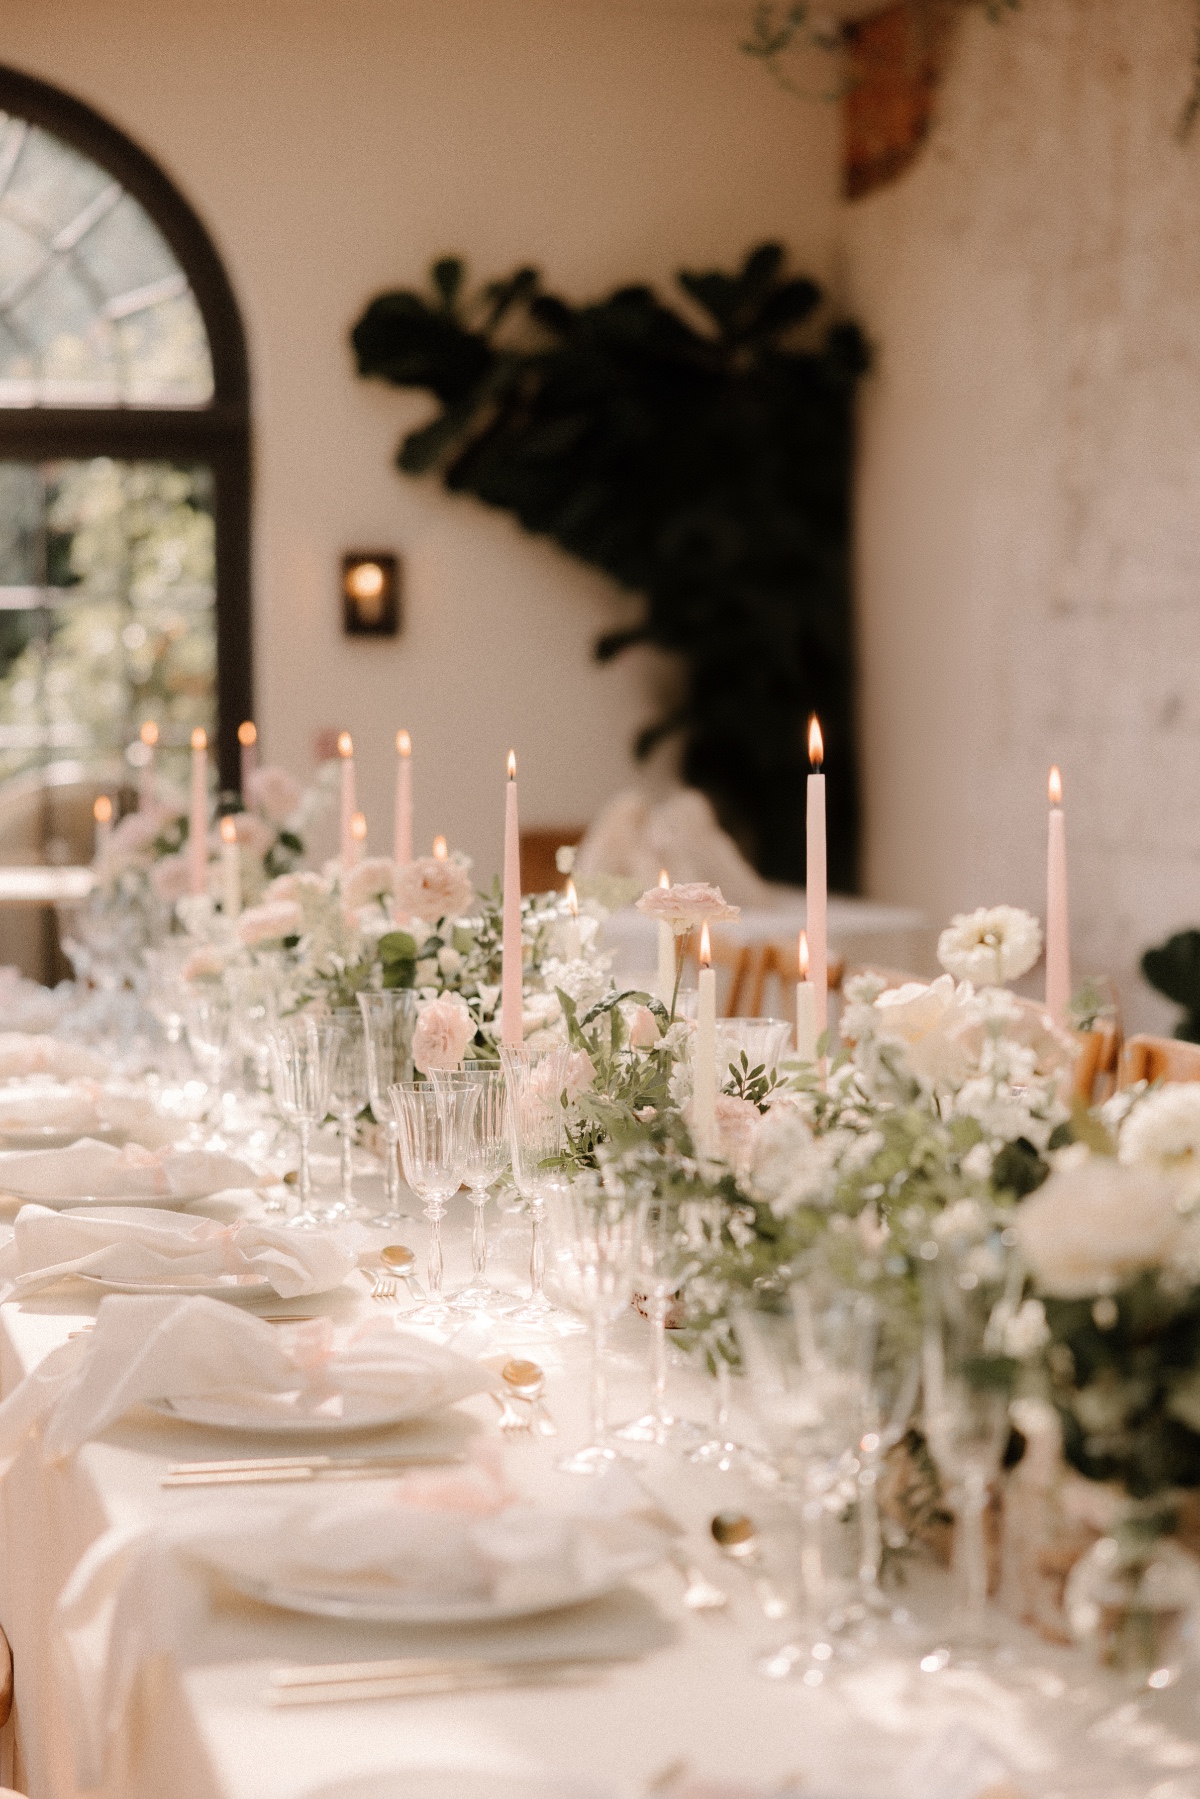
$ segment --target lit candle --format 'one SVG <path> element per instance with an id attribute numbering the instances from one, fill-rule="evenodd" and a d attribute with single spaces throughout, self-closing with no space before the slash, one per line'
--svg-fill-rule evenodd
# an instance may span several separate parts
<path id="1" fill-rule="evenodd" d="M 257 732 L 255 724 L 251 721 L 244 721 L 238 728 L 237 736 L 240 748 L 240 783 L 243 800 L 245 801 L 250 780 L 256 769 L 257 763 Z"/>
<path id="2" fill-rule="evenodd" d="M 703 1155 L 713 1155 L 716 1147 L 716 1107 L 717 1085 L 716 1054 L 716 976 L 713 968 L 708 924 L 703 924 L 700 939 L 696 1030 L 693 1060 L 693 1113 L 696 1147 Z"/>
<path id="3" fill-rule="evenodd" d="M 204 894 L 206 888 L 208 812 L 207 776 L 207 737 L 203 728 L 196 728 L 191 735 L 192 763 L 188 847 L 189 892 L 194 895 Z"/>
<path id="4" fill-rule="evenodd" d="M 671 1011 L 675 991 L 676 973 L 676 939 L 671 925 L 665 921 L 659 921 L 657 928 L 657 982 L 658 996 L 666 1011 Z M 658 887 L 665 889 L 670 887 L 668 871 L 664 868 L 660 873 Z"/>
<path id="5" fill-rule="evenodd" d="M 800 930 L 798 946 L 798 980 L 796 994 L 796 1052 L 799 1060 L 810 1063 L 816 1062 L 818 1037 L 816 1019 L 814 986 L 809 979 L 809 953 L 806 931 Z"/>
<path id="6" fill-rule="evenodd" d="M 148 809 L 155 803 L 156 795 L 155 754 L 159 736 L 158 724 L 151 720 L 143 723 L 139 735 L 143 750 L 143 758 L 140 769 L 138 785 L 138 801 L 139 811 Z"/>
<path id="7" fill-rule="evenodd" d="M 1066 1026 L 1071 991 L 1068 886 L 1062 783 L 1059 767 L 1052 766 L 1048 782 L 1049 813 L 1048 826 L 1045 1006 L 1053 1021 L 1060 1026 Z"/>
<path id="8" fill-rule="evenodd" d="M 445 836 L 440 834 L 433 839 L 432 852 L 434 858 L 441 861 L 448 859 L 448 844 Z"/>
<path id="9" fill-rule="evenodd" d="M 523 1041 L 523 955 L 521 921 L 521 887 L 518 802 L 515 753 L 510 751 L 507 765 L 503 897 L 501 1040 L 505 1047 L 519 1047 Z"/>
<path id="10" fill-rule="evenodd" d="M 366 852 L 367 826 L 365 814 L 357 810 L 351 817 L 350 825 L 351 847 L 350 864 L 355 865 L 362 860 Z"/>
<path id="11" fill-rule="evenodd" d="M 106 795 L 99 795 L 94 802 L 93 813 L 95 826 L 94 845 L 94 855 L 97 860 L 102 857 L 107 847 L 112 830 L 113 808 L 111 799 Z"/>
<path id="12" fill-rule="evenodd" d="M 579 922 L 579 905 L 577 893 L 573 879 L 568 879 L 566 893 L 568 919 L 561 928 L 560 945 L 563 959 L 569 961 L 579 959 L 581 952 L 581 936 Z"/>
<path id="13" fill-rule="evenodd" d="M 351 823 L 357 808 L 353 742 L 350 732 L 344 731 L 339 734 L 337 742 L 338 755 L 341 759 L 340 825 L 339 846 L 340 859 L 344 867 L 352 867 L 354 860 Z"/>
<path id="14" fill-rule="evenodd" d="M 227 919 L 234 920 L 239 916 L 241 909 L 241 886 L 240 853 L 238 845 L 236 824 L 232 815 L 221 818 L 219 830 L 221 846 L 222 884 L 222 909 Z"/>
<path id="15" fill-rule="evenodd" d="M 815 1014 L 818 1037 L 826 1031 L 828 1019 L 827 928 L 827 882 L 825 780 L 822 770 L 824 754 L 822 732 L 814 713 L 809 722 L 808 746 L 811 769 L 807 784 L 806 851 L 806 919 L 809 956 L 809 979 L 813 988 Z"/>
<path id="16" fill-rule="evenodd" d="M 408 731 L 401 729 L 396 736 L 397 765 L 393 856 L 398 869 L 412 862 L 412 827 L 413 815 L 412 792 L 411 739 Z"/>

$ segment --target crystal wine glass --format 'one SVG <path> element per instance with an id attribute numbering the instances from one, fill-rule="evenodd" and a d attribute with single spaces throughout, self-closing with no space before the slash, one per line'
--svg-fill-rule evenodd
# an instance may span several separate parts
<path id="1" fill-rule="evenodd" d="M 651 1381 L 651 1407 L 646 1413 L 621 1427 L 616 1434 L 623 1439 L 690 1451 L 704 1434 L 700 1424 L 674 1416 L 667 1405 L 668 1362 L 667 1325 L 671 1310 L 690 1274 L 698 1267 L 697 1245 L 679 1204 L 654 1197 L 647 1201 L 639 1242 L 639 1262 L 635 1285 L 640 1294 L 644 1294 L 652 1326 Z"/>
<path id="2" fill-rule="evenodd" d="M 788 1642 L 768 1652 L 758 1663 L 762 1674 L 777 1679 L 795 1675 L 816 1686 L 836 1651 L 827 1617 L 828 1597 L 821 1548 L 822 1526 L 828 1496 L 839 1483 L 844 1461 L 856 1441 L 862 1409 L 863 1332 L 866 1321 L 858 1292 L 829 1285 L 817 1275 L 783 1288 L 764 1288 L 747 1297 L 736 1309 L 735 1326 L 754 1410 L 768 1450 L 801 1521 L 800 1586 L 804 1613 L 799 1630 Z"/>
<path id="3" fill-rule="evenodd" d="M 487 1279 L 487 1243 L 485 1209 L 489 1194 L 509 1163 L 510 1155 L 507 1107 L 507 1083 L 503 1069 L 489 1063 L 469 1061 L 464 1064 L 461 1077 L 477 1088 L 479 1097 L 471 1127 L 464 1176 L 473 1208 L 471 1282 L 454 1295 L 454 1305 L 495 1315 L 512 1310 L 511 1302 Z"/>
<path id="4" fill-rule="evenodd" d="M 469 1133 L 479 1097 L 477 1086 L 461 1081 L 453 1083 L 411 1082 L 393 1084 L 388 1090 L 399 1128 L 399 1144 L 405 1179 L 422 1204 L 429 1227 L 428 1272 L 429 1302 L 406 1315 L 406 1322 L 445 1325 L 453 1315 L 442 1294 L 443 1270 L 441 1224 L 449 1200 L 461 1187 L 468 1154 Z"/>
<path id="5" fill-rule="evenodd" d="M 546 1203 L 567 1189 L 571 1176 L 564 1162 L 566 1147 L 566 1115 L 563 1099 L 570 1050 L 563 1046 L 541 1051 L 507 1048 L 501 1050 L 509 1097 L 509 1126 L 513 1173 L 517 1190 L 528 1206 L 532 1223 L 529 1300 L 511 1315 L 515 1321 L 535 1323 L 564 1335 L 583 1328 L 577 1317 L 554 1306 L 544 1293 L 543 1227 Z"/>
<path id="6" fill-rule="evenodd" d="M 358 1115 L 366 1104 L 368 1095 L 366 1035 L 362 1011 L 356 1007 L 334 1009 L 331 1020 L 341 1029 L 342 1036 L 330 1090 L 330 1109 L 338 1121 L 340 1145 L 340 1198 L 336 1210 L 343 1216 L 352 1215 L 356 1209 L 353 1187 L 353 1150 Z"/>
<path id="7" fill-rule="evenodd" d="M 887 1454 L 902 1440 L 910 1425 L 920 1386 L 921 1352 L 905 1308 L 892 1318 L 875 1299 L 864 1296 L 862 1303 L 863 1327 L 863 1407 L 858 1448 L 859 1561 L 858 1576 L 860 1596 L 869 1613 L 891 1617 L 893 1610 L 881 1593 L 880 1582 L 883 1548 L 878 1499 L 880 1473 Z"/>
<path id="8" fill-rule="evenodd" d="M 300 1145 L 299 1208 L 287 1221 L 297 1227 L 310 1227 L 329 1221 L 337 1213 L 313 1210 L 310 1147 L 312 1127 L 324 1118 L 328 1110 L 330 1088 L 343 1033 L 335 1023 L 303 1015 L 278 1027 L 270 1036 L 272 1078 L 276 1102 L 283 1116 L 296 1126 Z"/>
<path id="9" fill-rule="evenodd" d="M 399 1125 L 388 1095 L 391 1085 L 413 1080 L 412 1041 L 416 1015 L 416 994 L 410 989 L 390 989 L 357 995 L 365 1029 L 365 1047 L 368 1090 L 373 1116 L 385 1135 L 384 1180 L 384 1211 L 371 1219 L 374 1226 L 391 1227 L 409 1221 L 413 1215 L 401 1210 L 398 1158 Z"/>
<path id="10" fill-rule="evenodd" d="M 645 1202 L 606 1190 L 597 1176 L 588 1172 L 553 1194 L 545 1209 L 550 1256 L 547 1273 L 551 1289 L 569 1309 L 583 1316 L 592 1331 L 590 1443 L 557 1465 L 567 1473 L 602 1474 L 620 1455 L 608 1442 L 606 1358 L 609 1326 L 628 1308 L 633 1291 Z"/>

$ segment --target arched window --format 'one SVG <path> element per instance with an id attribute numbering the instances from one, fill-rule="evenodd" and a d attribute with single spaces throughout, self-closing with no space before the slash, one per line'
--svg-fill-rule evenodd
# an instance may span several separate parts
<path id="1" fill-rule="evenodd" d="M 0 783 L 111 785 L 126 772 L 125 751 L 149 719 L 158 726 L 163 766 L 181 766 L 192 728 L 202 723 L 219 746 L 222 785 L 237 784 L 237 724 L 252 713 L 249 571 L 249 426 L 246 352 L 238 309 L 219 258 L 196 214 L 157 166 L 123 134 L 82 103 L 26 75 L 0 67 Z M 47 859 L 74 860 L 65 847 L 42 842 Z M 0 846 L 0 860 L 23 859 Z"/>

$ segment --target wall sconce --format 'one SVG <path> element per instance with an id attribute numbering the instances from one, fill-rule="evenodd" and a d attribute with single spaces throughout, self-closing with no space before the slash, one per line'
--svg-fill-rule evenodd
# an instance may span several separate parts
<path id="1" fill-rule="evenodd" d="M 342 559 L 343 629 L 347 635 L 396 636 L 400 626 L 397 558 L 394 554 L 383 552 L 349 552 Z"/>

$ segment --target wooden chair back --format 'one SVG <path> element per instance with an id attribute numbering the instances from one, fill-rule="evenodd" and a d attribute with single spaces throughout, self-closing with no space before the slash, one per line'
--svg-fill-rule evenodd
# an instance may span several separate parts
<path id="1" fill-rule="evenodd" d="M 1090 1030 L 1071 1032 L 1078 1051 L 1073 1074 L 1073 1096 L 1086 1105 L 1097 1104 L 1111 1096 L 1119 1074 L 1121 1057 L 1121 1036 L 1118 1024 L 1112 1019 L 1101 1019 Z"/>
<path id="2" fill-rule="evenodd" d="M 1200 1044 L 1149 1035 L 1134 1035 L 1127 1040 L 1121 1064 L 1120 1087 L 1126 1087 L 1140 1081 L 1172 1083 L 1200 1081 Z"/>
<path id="3" fill-rule="evenodd" d="M 576 826 L 542 827 L 520 831 L 521 890 L 526 894 L 565 890 L 566 878 L 557 868 L 556 853 L 560 847 L 580 844 L 586 827 Z"/>

